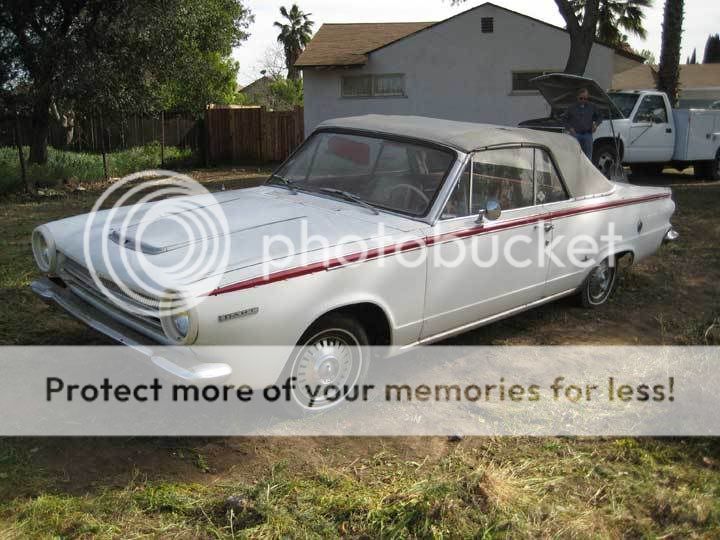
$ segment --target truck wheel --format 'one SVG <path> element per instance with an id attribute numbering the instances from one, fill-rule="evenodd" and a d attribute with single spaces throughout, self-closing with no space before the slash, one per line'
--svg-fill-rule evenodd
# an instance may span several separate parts
<path id="1" fill-rule="evenodd" d="M 699 180 L 717 181 L 720 180 L 720 149 L 718 149 L 715 159 L 711 161 L 699 162 L 694 165 L 695 173 L 695 178 Z"/>
<path id="2" fill-rule="evenodd" d="M 579 297 L 581 305 L 586 308 L 595 308 L 605 304 L 611 295 L 615 287 L 617 279 L 617 261 L 613 258 L 606 258 L 592 270 L 581 287 Z"/>
<path id="3" fill-rule="evenodd" d="M 330 314 L 321 318 L 309 328 L 301 338 L 288 362 L 280 383 L 284 384 L 288 378 L 294 378 L 295 389 L 290 393 L 292 398 L 285 408 L 289 412 L 294 416 L 327 410 L 343 403 L 342 397 L 356 385 L 362 384 L 368 372 L 370 361 L 369 339 L 366 330 L 354 318 L 341 314 Z"/>
<path id="4" fill-rule="evenodd" d="M 612 173 L 616 168 L 618 160 L 617 150 L 614 144 L 606 142 L 601 142 L 594 147 L 593 154 L 593 162 L 597 169 L 604 174 L 607 178 L 611 177 Z"/>
<path id="5" fill-rule="evenodd" d="M 663 173 L 664 167 L 662 164 L 657 164 L 649 163 L 647 164 L 635 164 L 630 166 L 633 176 L 641 178 L 655 177 L 660 175 Z"/>

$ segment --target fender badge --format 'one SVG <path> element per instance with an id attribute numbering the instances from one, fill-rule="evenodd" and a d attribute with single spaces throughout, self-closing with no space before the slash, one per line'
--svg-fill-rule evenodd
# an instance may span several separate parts
<path id="1" fill-rule="evenodd" d="M 259 307 L 254 307 L 243 310 L 218 316 L 218 321 L 220 323 L 229 321 L 254 315 L 259 312 Z"/>

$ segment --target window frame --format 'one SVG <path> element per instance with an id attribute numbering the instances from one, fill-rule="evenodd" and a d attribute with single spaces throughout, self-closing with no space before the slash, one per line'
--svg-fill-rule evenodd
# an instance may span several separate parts
<path id="1" fill-rule="evenodd" d="M 342 75 L 340 82 L 340 97 L 343 99 L 369 99 L 376 98 L 380 99 L 391 98 L 407 98 L 406 73 L 372 73 L 374 74 L 354 75 Z M 401 93 L 395 93 L 391 94 L 385 93 L 378 93 L 376 89 L 376 83 L 378 79 L 390 77 L 400 78 L 402 82 L 402 89 Z M 349 79 L 370 79 L 370 94 L 347 95 L 345 91 L 345 81 Z"/>
<path id="2" fill-rule="evenodd" d="M 375 207 L 383 212 L 403 218 L 425 223 L 431 226 L 438 221 L 434 214 L 441 198 L 446 199 L 443 205 L 447 202 L 444 192 L 455 169 L 462 157 L 462 153 L 455 147 L 432 141 L 415 137 L 384 133 L 379 131 L 328 126 L 318 128 L 300 145 L 293 151 L 283 163 L 276 167 L 263 185 L 268 185 L 272 176 L 279 173 L 289 162 L 319 135 L 325 133 L 355 135 L 402 143 L 412 144 L 446 152 L 452 156 L 447 170 L 439 183 L 438 188 L 429 204 L 426 212 L 421 215 L 410 214 L 377 205 Z M 305 192 L 320 197 L 325 197 L 320 193 L 309 191 Z M 319 145 L 314 150 L 315 154 L 319 149 Z"/>
<path id="3" fill-rule="evenodd" d="M 477 219 L 479 214 L 470 214 L 463 216 L 443 219 L 442 216 L 457 186 L 461 180 L 466 168 L 470 167 L 470 189 L 472 189 L 472 166 L 474 155 L 482 152 L 507 149 L 529 148 L 533 150 L 533 205 L 507 210 L 503 210 L 503 213 L 537 207 L 542 207 L 553 204 L 567 203 L 575 200 L 568 187 L 560 168 L 558 167 L 556 158 L 551 150 L 544 145 L 538 144 L 516 143 L 518 144 L 507 144 L 482 148 L 471 151 L 466 154 L 466 159 L 447 195 L 440 209 L 436 223 L 451 223 L 455 221 L 473 219 Z M 536 160 L 535 153 L 537 149 L 544 151 L 550 159 L 550 162 L 566 195 L 566 199 L 559 201 L 554 201 L 549 203 L 537 204 Z"/>

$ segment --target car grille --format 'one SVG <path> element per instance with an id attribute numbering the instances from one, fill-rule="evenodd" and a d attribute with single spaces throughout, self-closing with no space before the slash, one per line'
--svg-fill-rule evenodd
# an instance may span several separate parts
<path id="1" fill-rule="evenodd" d="M 149 314 L 142 314 L 122 308 L 120 304 L 115 302 L 109 298 L 100 290 L 87 269 L 82 265 L 67 257 L 61 256 L 59 274 L 73 294 L 78 298 L 111 317 L 115 320 L 160 343 L 168 343 L 169 341 L 163 332 L 159 314 L 159 301 L 155 299 L 148 299 L 148 305 L 126 294 L 121 288 L 109 280 L 103 278 L 101 283 L 124 303 L 140 308 Z M 142 297 L 147 298 L 145 294 L 137 293 Z"/>

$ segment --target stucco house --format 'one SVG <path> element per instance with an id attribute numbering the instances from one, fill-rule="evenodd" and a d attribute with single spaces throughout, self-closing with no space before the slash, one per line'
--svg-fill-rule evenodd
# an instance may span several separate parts
<path id="1" fill-rule="evenodd" d="M 321 122 L 330 118 L 371 113 L 421 115 L 450 119 L 514 125 L 521 121 L 546 115 L 549 111 L 545 102 L 529 82 L 536 75 L 564 70 L 570 46 L 569 34 L 564 29 L 490 3 L 486 3 L 440 22 L 323 24 L 295 65 L 303 70 L 305 98 L 305 129 L 308 134 Z M 642 58 L 630 52 L 597 43 L 592 50 L 585 75 L 596 79 L 602 87 L 609 88 L 616 74 L 642 64 Z"/>
<path id="2" fill-rule="evenodd" d="M 680 66 L 680 81 L 679 108 L 706 108 L 717 102 L 720 102 L 720 64 L 693 64 Z M 657 81 L 658 66 L 643 65 L 618 74 L 614 77 L 612 88 L 618 90 L 634 90 L 655 89 Z"/>

